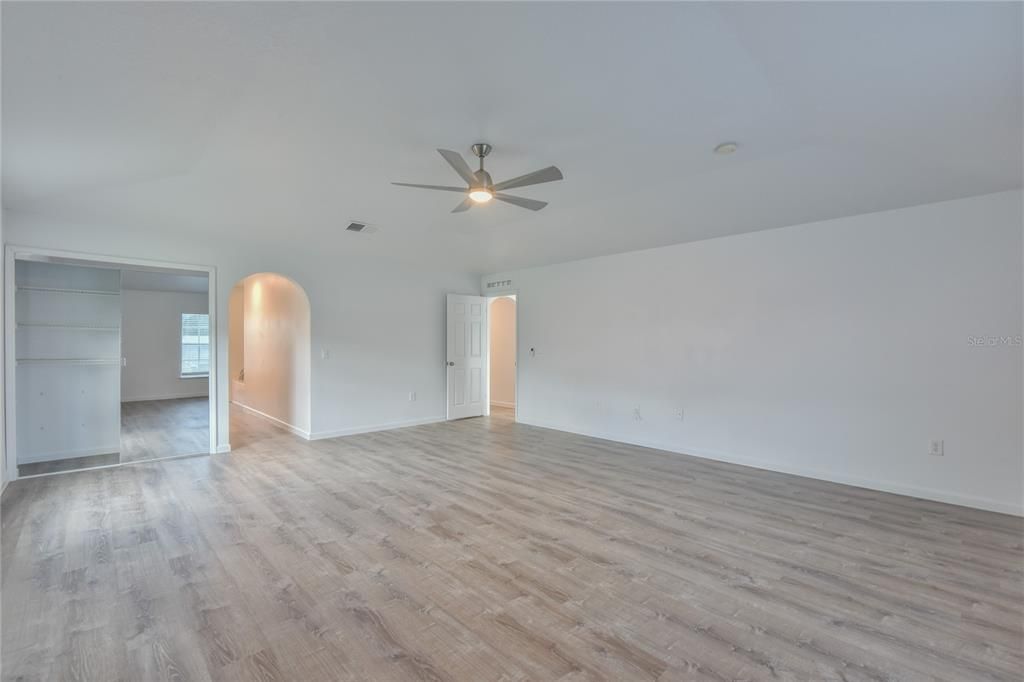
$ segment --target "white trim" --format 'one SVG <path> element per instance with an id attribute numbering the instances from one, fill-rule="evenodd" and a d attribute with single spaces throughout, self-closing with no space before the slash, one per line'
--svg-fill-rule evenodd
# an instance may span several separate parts
<path id="1" fill-rule="evenodd" d="M 265 419 L 307 440 L 311 440 L 310 432 L 249 406 L 232 399 L 231 403 L 248 412 L 254 415 Z"/>
<path id="2" fill-rule="evenodd" d="M 621 443 L 754 468 L 856 487 L 874 491 L 901 495 L 938 502 L 1024 517 L 1024 504 L 1017 505 L 935 489 L 908 485 L 900 483 L 845 475 L 806 467 L 782 465 L 772 462 L 725 453 L 681 448 L 674 444 L 642 439 L 625 439 L 620 436 L 601 432 L 585 432 L 530 420 L 519 420 L 522 424 Z"/>
<path id="3" fill-rule="evenodd" d="M 217 447 L 215 454 L 225 454 L 231 452 L 231 444 L 224 444 L 226 445 L 221 445 Z"/>
<path id="4" fill-rule="evenodd" d="M 316 432 L 311 435 L 311 440 L 317 440 L 390 430 L 442 422 L 448 421 L 445 416 L 434 417 L 370 425 L 327 431 Z"/>
<path id="5" fill-rule="evenodd" d="M 17 464 L 28 464 L 77 458 L 113 454 L 118 454 L 120 450 L 120 444 L 118 444 L 96 447 L 46 453 L 36 453 L 23 459 Z"/>
<path id="6" fill-rule="evenodd" d="M 208 398 L 207 392 L 200 393 L 191 392 L 187 393 L 175 394 L 164 394 L 148 396 L 121 397 L 121 403 L 148 401 L 168 400 L 192 398 Z"/>
<path id="7" fill-rule="evenodd" d="M 492 400 L 489 404 L 493 407 L 511 408 L 515 408 L 515 402 L 508 402 L 496 401 Z"/>
<path id="8" fill-rule="evenodd" d="M 15 253 L 12 247 L 8 246 L 5 251 L 4 274 L 4 358 L 5 422 L 4 463 L 7 482 L 18 479 L 16 445 L 16 415 L 15 404 L 16 390 L 15 386 L 16 370 L 15 347 L 16 332 L 15 311 Z"/>
<path id="9" fill-rule="evenodd" d="M 217 270 L 215 266 L 188 264 L 46 248 L 8 244 L 5 249 L 4 296 L 4 328 L 5 406 L 4 417 L 6 426 L 4 456 L 8 482 L 19 479 L 17 468 L 16 428 L 15 299 L 15 260 L 43 260 L 51 258 L 60 258 L 91 263 L 97 266 L 135 266 L 172 271 L 187 271 L 208 274 L 208 310 L 210 329 L 210 369 L 208 380 L 210 453 L 218 452 L 220 435 L 217 382 L 219 374 L 217 320 Z M 229 434 L 223 433 L 225 441 Z"/>

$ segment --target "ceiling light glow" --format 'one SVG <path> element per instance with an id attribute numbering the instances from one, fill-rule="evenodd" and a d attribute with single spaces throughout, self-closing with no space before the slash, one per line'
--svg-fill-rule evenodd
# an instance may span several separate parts
<path id="1" fill-rule="evenodd" d="M 491 200 L 494 194 L 489 190 L 485 188 L 477 188 L 471 190 L 469 193 L 469 198 L 475 202 L 480 203 L 485 203 Z"/>

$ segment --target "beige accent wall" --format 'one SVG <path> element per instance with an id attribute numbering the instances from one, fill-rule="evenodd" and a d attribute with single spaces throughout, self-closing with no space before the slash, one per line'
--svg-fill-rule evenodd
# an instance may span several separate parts
<path id="1" fill-rule="evenodd" d="M 308 434 L 310 427 L 310 306 L 304 290 L 287 278 L 273 273 L 262 273 L 248 276 L 231 292 L 229 309 L 229 366 L 232 400 L 282 422 Z M 244 369 L 244 381 L 239 376 Z M 240 305 L 242 314 L 237 314 Z"/>
<path id="2" fill-rule="evenodd" d="M 507 297 L 493 299 L 490 305 L 490 404 L 505 406 L 515 406 L 516 319 L 516 301 Z"/>

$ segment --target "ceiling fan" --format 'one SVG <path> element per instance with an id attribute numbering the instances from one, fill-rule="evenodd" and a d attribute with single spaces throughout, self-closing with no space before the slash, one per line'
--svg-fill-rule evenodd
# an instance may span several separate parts
<path id="1" fill-rule="evenodd" d="M 460 154 L 454 151 L 442 149 L 437 150 L 467 184 L 466 188 L 461 187 L 393 182 L 393 185 L 463 193 L 467 195 L 466 199 L 453 209 L 452 213 L 467 211 L 475 203 L 485 203 L 495 199 L 537 212 L 546 206 L 546 202 L 505 194 L 503 190 L 554 181 L 564 179 L 561 171 L 554 165 L 498 183 L 493 183 L 491 176 L 484 168 L 484 159 L 492 150 L 491 145 L 486 143 L 472 144 L 472 151 L 479 159 L 479 171 L 473 172 Z"/>

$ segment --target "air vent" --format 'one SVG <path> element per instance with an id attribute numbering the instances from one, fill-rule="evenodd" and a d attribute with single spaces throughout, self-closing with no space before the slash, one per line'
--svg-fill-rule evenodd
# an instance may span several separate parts
<path id="1" fill-rule="evenodd" d="M 377 226 L 367 221 L 359 219 L 350 219 L 350 221 L 345 228 L 345 231 L 365 234 L 377 232 Z"/>

